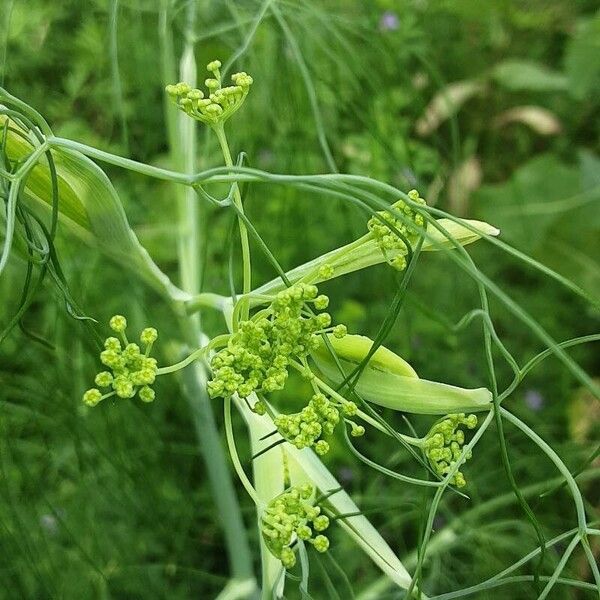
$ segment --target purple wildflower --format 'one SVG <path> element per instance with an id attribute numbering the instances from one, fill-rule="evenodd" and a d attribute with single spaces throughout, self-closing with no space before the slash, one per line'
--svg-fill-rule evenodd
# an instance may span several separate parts
<path id="1" fill-rule="evenodd" d="M 525 402 L 528 407 L 532 410 L 537 412 L 543 407 L 544 403 L 544 399 L 542 395 L 539 391 L 534 389 L 529 389 L 525 394 Z"/>
<path id="2" fill-rule="evenodd" d="M 379 29 L 382 31 L 394 31 L 399 28 L 400 22 L 397 14 L 391 11 L 385 11 L 381 16 L 379 23 Z"/>

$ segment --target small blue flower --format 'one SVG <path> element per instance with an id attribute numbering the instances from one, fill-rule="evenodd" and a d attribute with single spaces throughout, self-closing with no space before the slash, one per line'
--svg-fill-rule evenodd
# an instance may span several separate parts
<path id="1" fill-rule="evenodd" d="M 528 407 L 532 410 L 537 412 L 543 407 L 544 403 L 544 399 L 542 395 L 539 391 L 534 389 L 529 389 L 525 394 L 525 402 Z"/>
<path id="2" fill-rule="evenodd" d="M 349 484 L 354 480 L 355 476 L 353 469 L 349 467 L 341 467 L 338 472 L 338 480 L 343 484 Z"/>
<path id="3" fill-rule="evenodd" d="M 389 11 L 385 11 L 381 16 L 379 23 L 379 29 L 382 31 L 394 31 L 398 29 L 400 24 L 399 17 L 395 12 Z"/>

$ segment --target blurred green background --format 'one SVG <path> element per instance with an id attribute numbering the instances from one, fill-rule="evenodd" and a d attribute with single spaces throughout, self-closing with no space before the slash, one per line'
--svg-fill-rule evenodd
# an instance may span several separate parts
<path id="1" fill-rule="evenodd" d="M 247 152 L 249 165 L 270 171 L 297 174 L 338 171 L 366 175 L 407 190 L 416 187 L 432 206 L 499 226 L 503 240 L 574 281 L 596 299 L 600 296 L 600 14 L 597 1 L 437 0 L 275 0 L 286 27 L 268 10 L 237 66 L 253 75 L 255 83 L 246 104 L 227 126 L 232 150 Z M 162 378 L 153 406 L 126 403 L 92 412 L 81 405 L 80 397 L 95 372 L 96 352 L 86 329 L 68 315 L 56 289 L 47 282 L 24 319 L 27 328 L 53 345 L 45 347 L 17 329 L 0 345 L 0 598 L 213 598 L 228 579 L 222 534 L 189 414 L 177 378 Z M 43 114 L 57 135 L 155 165 L 169 167 L 164 111 L 158 0 L 89 1 L 1 0 L 0 67 L 5 87 Z M 476 584 L 535 547 L 535 534 L 512 497 L 492 427 L 467 468 L 469 503 L 450 493 L 442 504 L 437 528 L 454 523 L 456 541 L 432 553 L 426 564 L 426 588 L 434 593 Z M 429 379 L 473 387 L 487 384 L 479 324 L 454 334 L 450 327 L 479 302 L 475 285 L 445 255 L 429 255 L 419 264 L 405 305 L 386 343 Z M 285 268 L 290 268 L 365 233 L 365 214 L 335 201 L 282 186 L 254 185 L 246 189 L 247 214 Z M 79 306 L 103 325 L 113 313 L 125 313 L 136 328 L 151 323 L 161 331 L 163 358 L 179 335 L 174 315 L 156 293 L 66 232 L 56 241 L 61 263 Z M 600 406 L 553 358 L 532 372 L 506 405 L 537 430 L 575 470 L 598 441 Z M 480 242 L 468 249 L 480 268 L 559 341 L 598 331 L 598 313 L 554 281 L 497 249 Z M 423 491 L 382 477 L 354 460 L 339 439 L 326 461 L 404 560 L 415 549 L 426 496 Z M 115 186 L 137 235 L 161 267 L 177 280 L 176 229 L 173 186 L 101 164 Z M 192 31 L 186 24 L 187 1 L 168 2 L 177 52 L 185 39 L 194 39 L 198 66 L 217 56 L 225 60 L 242 45 L 263 2 L 197 1 L 198 19 Z M 382 266 L 322 286 L 331 297 L 333 316 L 354 331 L 373 336 L 387 313 L 395 288 L 393 271 Z M 227 294 L 231 214 L 210 208 L 202 218 L 206 241 L 203 289 Z M 558 475 L 551 464 L 515 431 L 507 427 L 507 441 L 515 475 L 520 485 L 542 484 Z M 498 334 L 521 364 L 544 349 L 536 338 L 500 306 L 491 306 Z M 331 552 L 358 591 L 380 576 L 347 538 L 334 533 Z M 531 502 L 549 538 L 575 525 L 572 504 L 564 491 Z M 24 265 L 15 255 L 0 280 L 0 330 L 17 308 Z M 366 445 L 370 457 L 402 471 L 412 469 L 408 455 L 390 455 L 384 438 Z M 215 139 L 200 129 L 198 170 L 222 164 Z M 597 462 L 580 479 L 592 515 L 598 515 L 600 491 Z M 593 376 L 600 376 L 598 348 L 589 344 L 570 353 Z M 534 589 L 528 585 L 495 589 L 490 598 L 534 598 Z M 577 552 L 566 568 L 569 576 L 590 581 L 588 564 Z M 255 280 L 261 283 L 273 277 L 273 270 L 255 248 Z M 257 550 L 252 504 L 239 490 L 253 549 Z M 495 496 L 506 500 L 492 511 L 453 521 Z M 555 588 L 551 598 L 594 598 L 594 592 Z M 279 402 L 300 403 L 302 382 L 292 382 Z M 314 598 L 331 598 L 315 565 Z M 223 332 L 222 321 L 207 312 L 203 322 L 210 333 Z M 510 370 L 498 359 L 501 388 L 510 382 Z M 319 122 L 332 155 L 329 161 L 318 138 Z M 334 573 L 341 599 L 348 597 L 343 576 Z M 546 559 L 548 569 L 557 562 L 554 550 Z M 246 452 L 244 431 L 240 426 L 239 447 Z M 301 66 L 307 68 L 312 86 L 308 90 Z M 401 417 L 389 414 L 390 421 L 400 427 Z M 378 597 L 401 598 L 399 591 Z"/>

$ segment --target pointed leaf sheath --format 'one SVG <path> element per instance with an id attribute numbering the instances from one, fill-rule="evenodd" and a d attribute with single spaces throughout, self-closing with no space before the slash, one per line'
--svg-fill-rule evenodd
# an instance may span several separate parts
<path id="1" fill-rule="evenodd" d="M 314 452 L 309 449 L 298 450 L 291 444 L 284 444 L 269 451 L 254 461 L 255 485 L 261 499 L 278 494 L 284 487 L 284 455 L 287 459 L 290 480 L 292 485 L 301 485 L 307 482 L 317 487 L 322 494 L 339 489 L 327 499 L 335 513 L 343 515 L 361 512 L 356 504 Z M 388 544 L 365 516 L 357 515 L 336 521 L 385 574 L 399 587 L 406 589 L 410 586 L 411 576 Z M 244 417 L 250 431 L 253 452 L 281 439 L 278 433 L 261 442 L 260 437 L 273 431 L 273 423 L 267 415 L 259 416 L 252 412 L 245 401 L 235 397 L 236 406 Z M 267 576 L 266 582 L 277 589 L 284 582 L 280 579 L 281 563 L 270 554 L 263 545 L 263 571 Z"/>
<path id="2" fill-rule="evenodd" d="M 286 274 L 291 283 L 296 282 L 311 273 L 317 272 L 321 266 L 328 266 L 333 268 L 333 277 L 337 277 L 392 260 L 398 255 L 406 254 L 406 250 L 391 250 L 384 255 L 377 241 L 370 233 L 354 242 L 331 251 L 290 271 Z M 454 248 L 453 240 L 463 246 L 470 244 L 480 239 L 482 235 L 495 236 L 499 235 L 500 231 L 492 225 L 481 221 L 464 219 L 459 222 L 445 218 L 437 220 L 438 225 L 448 234 L 443 233 L 431 225 L 428 226 L 427 234 L 422 247 L 422 251 L 437 251 L 450 250 Z M 281 279 L 277 278 L 256 289 L 254 293 L 264 295 L 273 295 L 285 287 Z M 311 280 L 315 285 L 325 280 L 325 277 L 318 276 Z"/>
<path id="3" fill-rule="evenodd" d="M 466 389 L 447 384 L 420 379 L 410 365 L 399 356 L 384 347 L 379 347 L 362 373 L 355 389 L 365 400 L 384 407 L 410 413 L 440 415 L 455 413 L 483 411 L 491 409 L 492 395 L 486 388 Z M 372 341 L 362 336 L 349 335 L 340 340 L 330 335 L 329 340 L 335 351 L 346 375 L 350 374 L 358 365 L 371 347 Z M 329 351 L 323 342 L 312 355 L 314 362 L 324 375 L 335 384 L 340 383 L 344 378 Z"/>
<path id="4" fill-rule="evenodd" d="M 159 268 L 139 241 L 129 223 L 118 195 L 105 173 L 92 161 L 80 153 L 68 149 L 56 148 L 52 150 L 57 173 L 59 196 L 59 215 L 61 223 L 66 225 L 87 243 L 95 246 L 126 269 L 131 270 L 160 292 L 177 301 L 186 301 L 190 296 L 175 286 Z M 50 211 L 52 202 L 52 185 L 49 169 L 41 159 L 28 176 L 24 191 L 24 200 L 33 208 L 42 211 Z M 34 149 L 28 141 L 11 130 L 8 135 L 7 152 L 12 159 L 24 158 Z M 5 115 L 0 115 L 0 131 L 6 120 Z M 11 122 L 11 128 L 17 127 Z"/>

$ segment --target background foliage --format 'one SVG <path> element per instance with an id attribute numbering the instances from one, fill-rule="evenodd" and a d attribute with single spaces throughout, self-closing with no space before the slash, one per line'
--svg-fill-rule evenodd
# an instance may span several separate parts
<path id="1" fill-rule="evenodd" d="M 350 172 L 391 182 L 403 189 L 418 188 L 429 203 L 461 216 L 483 219 L 501 228 L 503 239 L 575 281 L 593 297 L 600 297 L 600 13 L 595 2 L 374 0 L 278 1 L 284 25 L 267 12 L 239 65 L 252 74 L 256 83 L 243 111 L 233 119 L 229 134 L 235 152 L 247 151 L 250 165 L 283 173 Z M 25 327 L 49 342 L 44 346 L 17 329 L 0 346 L 0 598 L 171 598 L 214 597 L 227 579 L 220 528 L 188 413 L 175 379 L 160 382 L 153 406 L 124 403 L 109 410 L 87 411 L 79 401 L 92 372 L 95 352 L 86 329 L 66 313 L 63 300 L 51 285 L 43 287 L 25 318 Z M 4 87 L 42 112 L 57 134 L 159 166 L 168 166 L 164 116 L 157 0 L 99 1 L 2 0 L 0 62 Z M 444 498 L 437 528 L 449 524 L 457 539 L 433 552 L 426 564 L 426 582 L 436 593 L 475 584 L 535 547 L 535 537 L 514 499 L 500 463 L 496 437 L 488 435 L 467 467 L 469 503 L 452 494 Z M 443 255 L 431 255 L 419 265 L 406 305 L 386 342 L 429 379 L 476 387 L 486 380 L 476 326 L 456 334 L 451 326 L 476 305 L 476 290 Z M 366 216 L 337 202 L 283 187 L 256 185 L 248 189 L 247 213 L 286 269 L 363 234 Z M 549 441 L 574 470 L 591 452 L 598 437 L 598 405 L 553 358 L 535 369 L 506 405 Z M 169 337 L 178 338 L 175 318 L 152 290 L 71 236 L 62 235 L 56 245 L 72 293 L 86 313 L 104 323 L 112 313 L 125 313 L 135 325 L 158 324 L 165 358 L 169 356 Z M 518 301 L 559 341 L 597 331 L 599 315 L 559 285 L 489 246 L 480 243 L 469 250 L 483 271 Z M 328 463 L 407 564 L 414 564 L 424 494 L 373 474 L 351 458 L 339 440 Z M 105 166 L 141 240 L 163 269 L 177 278 L 173 186 Z M 185 29 L 185 1 L 171 3 L 177 44 L 192 35 L 199 65 L 216 56 L 227 58 L 242 44 L 262 2 L 200 1 L 197 31 Z M 334 317 L 354 331 L 374 336 L 393 298 L 393 274 L 383 266 L 323 286 L 331 297 Z M 227 294 L 230 214 L 210 208 L 202 225 L 207 235 L 203 274 L 203 288 Z M 506 432 L 515 475 L 522 488 L 542 492 L 558 473 L 513 430 Z M 524 362 L 544 348 L 502 308 L 492 305 L 496 326 L 511 351 Z M 332 540 L 332 553 L 358 591 L 380 576 L 341 534 Z M 560 491 L 547 498 L 529 498 L 549 537 L 568 528 L 574 519 L 568 496 Z M 0 330 L 16 310 L 24 266 L 15 255 L 0 280 Z M 599 510 L 598 463 L 579 479 L 593 515 Z M 201 131 L 198 170 L 220 164 L 215 140 Z M 375 459 L 401 470 L 410 468 L 405 454 L 391 457 L 383 439 L 368 449 Z M 598 376 L 598 349 L 588 345 L 570 353 L 590 374 Z M 566 569 L 574 578 L 589 579 L 588 565 L 576 554 Z M 270 280 L 273 271 L 256 253 L 256 281 Z M 593 598 L 593 593 L 556 588 L 553 598 Z M 293 383 L 280 401 L 297 404 L 302 382 Z M 252 507 L 240 491 L 250 533 L 254 535 Z M 204 326 L 217 333 L 223 325 L 207 313 Z M 494 591 L 494 598 L 516 598 L 509 586 Z M 346 590 L 344 577 L 333 573 L 339 589 Z M 332 595 L 316 584 L 315 598 Z M 311 77 L 307 83 L 298 64 L 304 64 Z M 522 597 L 535 597 L 534 590 L 524 587 Z M 552 551 L 545 560 L 552 566 L 558 555 Z"/>

